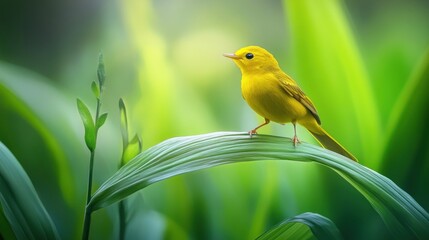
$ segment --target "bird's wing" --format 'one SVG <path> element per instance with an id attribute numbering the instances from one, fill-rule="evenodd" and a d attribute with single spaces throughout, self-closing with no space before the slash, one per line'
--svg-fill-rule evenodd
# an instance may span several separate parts
<path id="1" fill-rule="evenodd" d="M 282 76 L 278 76 L 280 80 L 280 84 L 284 91 L 306 107 L 309 110 L 316 120 L 318 124 L 321 124 L 321 121 L 316 109 L 313 103 L 312 102 L 300 88 L 293 79 L 292 79 L 287 75 L 283 73 Z"/>

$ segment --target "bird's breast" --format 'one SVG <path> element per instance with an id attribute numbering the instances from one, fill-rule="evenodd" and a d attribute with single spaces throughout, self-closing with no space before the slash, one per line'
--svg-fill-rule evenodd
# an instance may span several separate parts
<path id="1" fill-rule="evenodd" d="M 250 107 L 257 113 L 263 117 L 275 122 L 281 123 L 285 123 L 298 120 L 306 116 L 308 112 L 306 108 L 294 98 L 285 92 L 281 86 L 279 80 L 272 74 L 268 73 L 257 77 L 253 76 L 243 76 L 241 83 L 242 95 Z"/>

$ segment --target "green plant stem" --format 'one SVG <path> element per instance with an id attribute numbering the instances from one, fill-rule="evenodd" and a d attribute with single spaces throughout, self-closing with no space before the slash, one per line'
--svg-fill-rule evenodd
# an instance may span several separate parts
<path id="1" fill-rule="evenodd" d="M 125 233 L 126 223 L 125 225 L 126 219 L 125 203 L 126 199 L 122 199 L 118 204 L 118 208 L 119 226 L 119 240 L 124 240 L 125 238 Z M 123 141 L 123 151 L 120 164 L 119 165 L 119 169 L 124 165 L 125 151 L 128 141 L 128 137 L 127 135 L 126 140 Z M 126 130 L 127 132 L 127 128 L 126 126 Z"/>
<path id="2" fill-rule="evenodd" d="M 87 205 L 91 199 L 92 189 L 93 171 L 94 160 L 95 154 L 95 150 L 93 151 L 91 151 L 90 159 L 90 163 L 88 177 L 87 193 L 87 197 L 86 204 Z"/>
<path id="3" fill-rule="evenodd" d="M 97 102 L 96 111 L 95 121 L 93 122 L 97 123 L 97 121 L 99 118 L 101 106 L 101 100 L 100 100 L 102 92 L 101 86 L 100 88 L 100 98 L 97 98 Z M 95 140 L 97 140 L 98 131 L 98 127 L 96 127 L 95 130 Z M 96 145 L 97 144 L 95 144 L 93 152 L 95 152 Z M 96 141 L 94 142 L 96 143 Z"/>
<path id="4" fill-rule="evenodd" d="M 119 240 L 121 240 L 125 239 L 125 226 L 126 228 L 125 221 L 126 217 L 125 204 L 125 199 L 121 201 L 120 200 L 118 208 L 119 212 Z"/>
<path id="5" fill-rule="evenodd" d="M 91 212 L 89 207 L 88 206 L 89 201 L 90 203 L 91 197 L 92 189 L 93 169 L 95 153 L 95 148 L 94 151 L 91 151 L 90 160 L 89 172 L 88 177 L 87 196 L 84 218 L 84 225 L 83 229 L 82 238 L 84 240 L 88 239 L 89 235 L 90 226 L 91 220 Z"/>
<path id="6" fill-rule="evenodd" d="M 84 224 L 83 232 L 82 236 L 82 240 L 87 240 L 89 238 L 89 234 L 91 219 L 91 215 L 92 211 L 88 205 L 85 207 Z"/>
<path id="7" fill-rule="evenodd" d="M 95 131 L 95 143 L 94 148 L 91 152 L 90 157 L 90 163 L 88 176 L 87 195 L 85 211 L 84 218 L 84 225 L 83 229 L 82 238 L 83 240 L 87 240 L 89 238 L 89 234 L 91 221 L 91 212 L 92 214 L 91 208 L 87 207 L 91 199 L 92 195 L 93 170 L 95 155 L 96 143 L 98 131 L 98 129 L 96 126 Z M 101 106 L 101 102 L 99 98 L 97 98 L 97 105 L 96 109 L 95 122 L 98 120 Z"/>

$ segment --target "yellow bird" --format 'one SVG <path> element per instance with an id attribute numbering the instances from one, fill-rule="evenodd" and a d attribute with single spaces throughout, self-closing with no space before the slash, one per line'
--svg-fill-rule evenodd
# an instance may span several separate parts
<path id="1" fill-rule="evenodd" d="M 282 124 L 292 122 L 294 129 L 293 143 L 295 147 L 299 140 L 296 133 L 296 123 L 298 123 L 306 128 L 319 142 L 324 147 L 356 161 L 358 160 L 343 147 L 322 128 L 320 118 L 314 105 L 293 79 L 281 70 L 277 61 L 271 53 L 264 49 L 258 46 L 249 46 L 240 49 L 232 54 L 224 54 L 224 56 L 232 59 L 240 69 L 242 74 L 241 84 L 242 96 L 248 104 L 256 113 L 265 118 L 265 122 L 248 132 L 250 135 L 257 134 L 257 130 L 261 127 L 273 121 Z"/>

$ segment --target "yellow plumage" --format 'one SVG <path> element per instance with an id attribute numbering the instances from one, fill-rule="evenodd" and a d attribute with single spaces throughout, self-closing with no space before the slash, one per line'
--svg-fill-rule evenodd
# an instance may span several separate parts
<path id="1" fill-rule="evenodd" d="M 293 140 L 295 146 L 299 141 L 296 134 L 296 122 L 305 127 L 326 148 L 336 152 L 356 161 L 356 158 L 343 147 L 322 128 L 320 118 L 314 105 L 311 101 L 300 88 L 294 80 L 281 70 L 277 61 L 267 50 L 257 46 L 249 46 L 243 48 L 232 54 L 223 54 L 225 56 L 233 59 L 240 69 L 242 74 L 241 87 L 243 97 L 249 105 L 256 113 L 265 118 L 265 122 L 248 132 L 251 135 L 256 134 L 256 130 L 272 121 L 283 124 L 290 122 L 293 124 L 295 134 Z"/>

